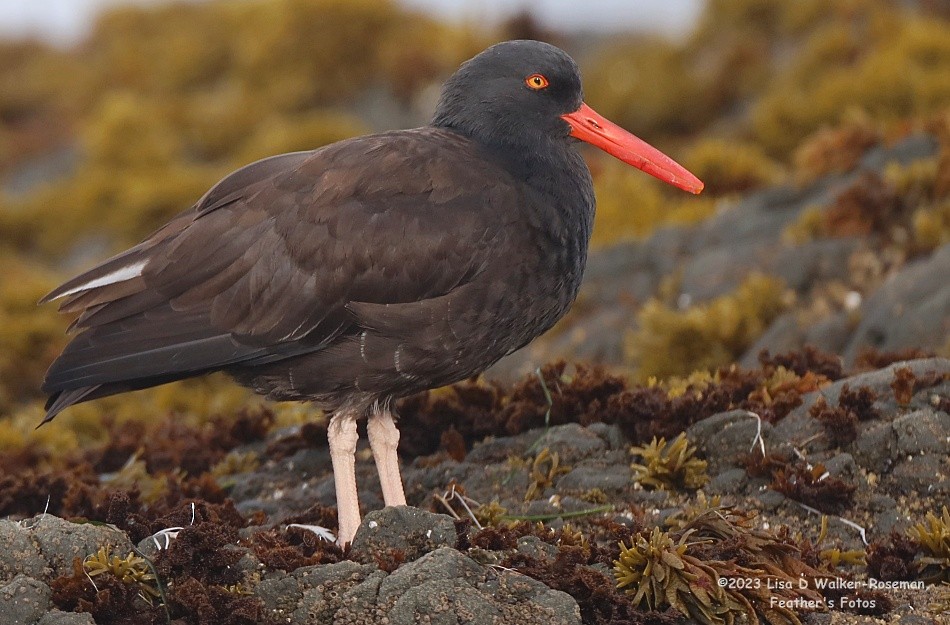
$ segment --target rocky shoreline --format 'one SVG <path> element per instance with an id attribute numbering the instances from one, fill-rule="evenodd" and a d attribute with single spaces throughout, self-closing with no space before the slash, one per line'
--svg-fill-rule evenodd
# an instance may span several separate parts
<path id="1" fill-rule="evenodd" d="M 907 532 L 950 503 L 950 360 L 937 358 L 895 363 L 878 370 L 830 380 L 827 362 L 813 353 L 763 367 L 757 374 L 724 371 L 706 386 L 654 395 L 595 368 L 553 366 L 511 388 L 474 380 L 403 406 L 405 439 L 419 447 L 438 416 L 469 409 L 444 422 L 436 447 L 405 464 L 410 507 L 381 510 L 371 461 L 364 452 L 358 468 L 365 519 L 353 545 L 345 552 L 322 540 L 311 526 L 334 526 L 332 479 L 327 449 L 306 426 L 251 436 L 227 452 L 230 458 L 259 455 L 257 468 L 216 478 L 225 490 L 184 480 L 158 504 L 144 505 L 140 490 L 121 491 L 108 474 L 66 486 L 50 507 L 73 522 L 49 513 L 0 521 L 0 610 L 18 625 L 145 623 L 597 623 L 671 623 L 684 622 L 665 600 L 637 605 L 617 585 L 616 561 L 625 562 L 618 544 L 688 537 L 679 556 L 727 584 L 762 586 L 711 598 L 712 616 L 690 615 L 699 622 L 740 622 L 752 612 L 767 623 L 938 623 L 947 606 L 947 587 L 921 581 L 923 556 Z M 644 478 L 650 432 L 682 429 L 704 463 L 702 488 L 651 489 Z M 507 418 L 495 420 L 496 436 L 478 437 L 469 430 L 500 406 Z M 772 376 L 772 415 L 752 411 L 757 390 L 767 389 Z M 823 580 L 820 588 L 783 587 L 800 577 Z M 10 514 L 11 479 L 5 478 L 0 493 Z M 642 413 L 623 418 L 624 402 L 636 402 Z M 773 384 L 779 366 L 786 377 L 786 395 Z M 927 570 L 947 578 L 946 559 Z M 675 606 L 682 612 L 700 608 L 688 601 Z"/>

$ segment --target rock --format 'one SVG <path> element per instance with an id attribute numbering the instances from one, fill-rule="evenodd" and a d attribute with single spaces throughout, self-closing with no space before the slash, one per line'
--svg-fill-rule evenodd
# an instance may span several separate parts
<path id="1" fill-rule="evenodd" d="M 878 401 L 889 405 L 889 412 L 896 412 L 891 385 L 895 378 L 895 370 L 907 367 L 918 379 L 933 373 L 940 374 L 950 374 L 950 359 L 935 357 L 894 363 L 881 369 L 848 377 L 837 381 L 818 391 L 802 395 L 803 403 L 789 414 L 776 428 L 776 434 L 782 434 L 781 430 L 790 417 L 806 415 L 811 406 L 819 397 L 823 397 L 829 405 L 836 406 L 842 389 L 847 384 L 851 390 L 866 386 L 878 394 Z"/>
<path id="2" fill-rule="evenodd" d="M 299 580 L 291 575 L 281 574 L 271 574 L 257 584 L 255 588 L 255 595 L 261 599 L 266 614 L 270 616 L 272 621 L 283 622 L 297 609 L 303 594 Z"/>
<path id="3" fill-rule="evenodd" d="M 54 610 L 42 617 L 36 625 L 96 625 L 91 614 L 87 613 L 71 613 Z"/>
<path id="4" fill-rule="evenodd" d="M 767 273 L 781 277 L 787 287 L 799 293 L 806 293 L 820 282 L 831 280 L 839 280 L 846 283 L 848 279 L 848 260 L 851 254 L 860 247 L 861 241 L 856 238 L 836 238 L 808 241 L 794 247 L 780 249 L 766 261 L 764 268 Z"/>
<path id="5" fill-rule="evenodd" d="M 609 450 L 625 450 L 629 448 L 629 442 L 617 425 L 609 425 L 605 423 L 599 422 L 587 425 L 587 430 L 599 436 L 606 444 Z"/>
<path id="6" fill-rule="evenodd" d="M 896 529 L 902 520 L 901 515 L 897 509 L 890 509 L 881 511 L 873 516 L 873 523 L 869 526 L 873 532 L 873 536 L 880 537 L 887 536 L 891 531 Z"/>
<path id="7" fill-rule="evenodd" d="M 915 347 L 942 345 L 950 331 L 950 281 L 946 280 L 950 272 L 950 244 L 946 244 L 933 253 L 928 259 L 909 264 L 896 274 L 892 276 L 863 303 L 860 309 L 861 321 L 853 333 L 843 353 L 846 363 L 851 364 L 861 349 L 868 346 L 883 350 L 896 350 Z"/>
<path id="8" fill-rule="evenodd" d="M 392 550 L 401 551 L 405 562 L 410 562 L 440 547 L 454 546 L 458 540 L 453 519 L 445 515 L 435 514 L 416 508 L 405 506 L 396 506 L 372 511 L 363 519 L 352 544 L 352 555 L 358 562 L 371 563 L 376 562 L 376 557 Z"/>
<path id="9" fill-rule="evenodd" d="M 801 345 L 803 331 L 800 327 L 794 313 L 788 313 L 778 317 L 743 355 L 738 362 L 741 367 L 752 369 L 758 366 L 758 357 L 761 352 L 766 349 L 773 353 L 784 353 L 792 350 Z"/>
<path id="10" fill-rule="evenodd" d="M 832 477 L 840 479 L 847 483 L 855 485 L 863 492 L 867 485 L 866 480 L 859 469 L 852 455 L 848 453 L 837 453 L 826 458 L 821 459 L 819 454 L 814 459 L 815 462 L 821 462 L 828 474 Z"/>
<path id="11" fill-rule="evenodd" d="M 466 461 L 475 464 L 488 464 L 496 462 L 502 462 L 512 456 L 520 456 L 524 450 L 524 446 L 519 437 L 507 437 L 501 438 L 489 437 L 475 444 L 472 449 L 466 456 Z"/>
<path id="12" fill-rule="evenodd" d="M 834 314 L 806 328 L 801 345 L 810 344 L 825 352 L 839 354 L 844 348 L 848 341 L 854 324 L 847 313 Z"/>
<path id="13" fill-rule="evenodd" d="M 761 506 L 763 510 L 775 510 L 787 501 L 787 498 L 782 494 L 776 491 L 769 489 L 767 489 L 762 491 L 758 498 Z"/>
<path id="14" fill-rule="evenodd" d="M 728 469 L 714 476 L 704 490 L 710 494 L 735 494 L 740 492 L 744 487 L 747 481 L 747 475 L 745 470 L 741 468 L 736 468 L 732 469 Z"/>
<path id="15" fill-rule="evenodd" d="M 270 615 L 284 622 L 302 625 L 312 623 L 333 623 L 337 625 L 366 625 L 378 623 L 393 625 L 416 625 L 419 615 L 425 615 L 428 623 L 500 624 L 505 623 L 546 623 L 570 625 L 580 624 L 580 610 L 570 596 L 523 575 L 485 567 L 449 547 L 441 547 L 390 573 L 349 561 L 297 570 L 292 577 L 262 581 L 257 589 Z"/>
<path id="16" fill-rule="evenodd" d="M 73 559 L 96 553 L 100 547 L 109 547 L 113 553 L 124 555 L 132 551 L 132 545 L 125 533 L 104 525 L 82 524 L 71 523 L 50 514 L 46 514 L 17 523 L 10 521 L 0 521 L 0 577 L 7 579 L 19 572 L 27 572 L 33 577 L 49 582 L 59 576 L 72 574 Z"/>
<path id="17" fill-rule="evenodd" d="M 691 258 L 684 267 L 680 289 L 681 293 L 689 296 L 691 302 L 702 302 L 732 292 L 750 272 L 750 268 L 761 264 L 758 260 L 759 255 L 763 253 L 762 243 L 753 241 L 739 245 L 729 244 L 705 250 Z"/>
<path id="18" fill-rule="evenodd" d="M 8 583 L 0 587 L 0 614 L 2 614 L 2 622 L 11 625 L 35 625 L 39 620 L 49 609 L 51 590 L 45 583 L 23 574 L 19 574 Z"/>
<path id="19" fill-rule="evenodd" d="M 484 568 L 469 558 L 452 549 L 442 548 L 428 554 L 388 576 L 380 585 L 378 600 L 385 610 L 390 625 L 415 625 L 419 614 L 427 614 L 430 623 L 485 625 L 500 623 L 542 623 L 554 625 L 581 624 L 579 607 L 569 595 L 549 588 L 537 581 L 518 573 Z"/>
<path id="20" fill-rule="evenodd" d="M 537 450 L 548 448 L 551 453 L 557 453 L 561 465 L 571 464 L 592 455 L 605 449 L 606 445 L 605 441 L 595 433 L 575 422 L 563 425 L 552 427 L 543 432 L 533 447 Z"/>
<path id="21" fill-rule="evenodd" d="M 885 487 L 891 495 L 897 497 L 909 490 L 925 493 L 936 501 L 945 500 L 950 494 L 950 480 L 947 479 L 950 474 L 950 456 L 934 454 L 925 454 L 908 457 L 905 461 L 898 464 L 884 483 Z"/>
<path id="22" fill-rule="evenodd" d="M 950 455 L 950 415 L 925 408 L 899 417 L 893 421 L 892 426 L 896 434 L 896 448 L 899 453 L 910 455 L 928 453 Z"/>
<path id="23" fill-rule="evenodd" d="M 883 169 L 888 163 L 893 162 L 905 165 L 921 159 L 931 157 L 939 151 L 939 144 L 933 136 L 926 134 L 917 134 L 906 137 L 893 146 L 874 148 L 863 155 L 860 161 L 860 167 L 867 169 Z"/>
<path id="24" fill-rule="evenodd" d="M 575 492 L 581 494 L 585 493 L 595 488 L 602 490 L 606 495 L 618 494 L 629 488 L 633 481 L 632 471 L 628 468 L 623 468 L 613 465 L 611 466 L 578 466 L 562 477 L 557 483 L 558 490 Z"/>
<path id="25" fill-rule="evenodd" d="M 376 603 L 381 584 L 388 574 L 383 571 L 377 570 L 372 573 L 361 582 L 344 592 L 340 598 L 340 607 L 333 615 L 333 625 L 345 625 L 350 624 L 357 625 L 384 622 L 387 618 L 387 610 Z"/>
<path id="26" fill-rule="evenodd" d="M 295 608 L 289 617 L 282 616 L 294 625 L 308 625 L 312 623 L 339 623 L 334 616 L 343 607 L 343 599 L 347 592 L 372 575 L 374 567 L 350 561 L 343 561 L 335 564 L 306 567 L 294 571 L 293 576 L 299 585 L 295 588 L 290 586 L 291 590 L 296 593 L 296 589 L 300 589 L 299 599 Z M 274 596 L 265 599 L 265 605 L 273 606 Z M 267 591 L 276 590 L 271 586 Z"/>
<path id="27" fill-rule="evenodd" d="M 898 437 L 891 423 L 874 422 L 868 427 L 862 429 L 852 446 L 854 459 L 863 467 L 872 472 L 882 474 L 891 471 L 894 465 L 894 451 L 897 446 Z"/>
<path id="28" fill-rule="evenodd" d="M 707 472 L 711 475 L 720 472 L 723 468 L 735 466 L 740 457 L 750 452 L 760 426 L 762 436 L 771 450 L 772 426 L 767 422 L 757 420 L 753 414 L 744 410 L 733 410 L 714 415 L 690 426 L 686 431 L 687 439 L 697 446 L 703 457 L 709 464 Z"/>
<path id="29" fill-rule="evenodd" d="M 541 540 L 535 536 L 525 536 L 518 539 L 517 544 L 517 549 L 520 553 L 542 560 L 553 560 L 557 555 L 557 547 Z"/>
<path id="30" fill-rule="evenodd" d="M 125 533 L 105 525 L 81 524 L 73 523 L 48 514 L 35 521 L 31 535 L 51 572 L 43 579 L 50 580 L 60 576 L 72 574 L 72 565 L 75 558 L 84 559 L 87 555 L 94 554 L 102 547 L 109 547 L 112 553 L 123 556 L 132 551 L 132 545 Z"/>
<path id="31" fill-rule="evenodd" d="M 0 583 L 4 583 L 12 579 L 19 573 L 25 572 L 37 578 L 43 577 L 46 566 L 46 562 L 32 536 L 32 530 L 28 528 L 27 524 L 6 520 L 0 520 Z"/>

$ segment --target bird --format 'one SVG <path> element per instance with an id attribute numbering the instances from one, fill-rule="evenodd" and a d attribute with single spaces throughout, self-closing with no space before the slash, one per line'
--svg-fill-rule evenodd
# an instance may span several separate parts
<path id="1" fill-rule="evenodd" d="M 551 328 L 567 312 L 580 287 L 594 220 L 595 202 L 591 175 L 577 144 L 582 141 L 687 192 L 700 193 L 704 183 L 672 159 L 594 111 L 584 102 L 579 67 L 565 51 L 541 41 L 517 40 L 495 44 L 463 63 L 445 83 L 429 125 L 356 137 L 312 150 L 277 155 L 254 162 L 224 177 L 190 207 L 136 245 L 54 289 L 40 303 L 61 300 L 60 311 L 75 314 L 69 343 L 51 365 L 41 388 L 48 396 L 44 424 L 73 404 L 219 371 L 270 399 L 305 401 L 329 414 L 328 439 L 337 500 L 339 545 L 351 543 L 361 522 L 355 474 L 357 420 L 364 419 L 386 506 L 407 505 L 396 452 L 400 436 L 394 418 L 394 400 L 475 376 Z"/>

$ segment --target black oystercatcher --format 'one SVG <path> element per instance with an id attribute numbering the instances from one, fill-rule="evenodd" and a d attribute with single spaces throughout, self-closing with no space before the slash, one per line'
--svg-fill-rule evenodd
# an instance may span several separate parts
<path id="1" fill-rule="evenodd" d="M 360 522 L 354 467 L 358 418 L 368 417 L 368 434 L 387 506 L 406 505 L 397 459 L 398 434 L 392 415 L 393 399 L 474 376 L 547 330 L 566 313 L 580 286 L 595 211 L 591 177 L 575 146 L 577 138 L 686 191 L 699 193 L 703 183 L 675 162 L 584 105 L 578 68 L 566 52 L 535 40 L 496 44 L 461 66 L 445 85 L 431 125 L 351 139 L 316 150 L 279 155 L 253 163 L 225 177 L 190 208 L 141 243 L 52 291 L 43 302 L 63 298 L 62 311 L 80 313 L 72 327 L 80 331 L 50 368 L 42 389 L 50 394 L 44 423 L 72 404 L 222 370 L 242 384 L 276 400 L 307 400 L 332 413 L 328 435 L 337 492 L 340 544 L 351 541 Z"/>

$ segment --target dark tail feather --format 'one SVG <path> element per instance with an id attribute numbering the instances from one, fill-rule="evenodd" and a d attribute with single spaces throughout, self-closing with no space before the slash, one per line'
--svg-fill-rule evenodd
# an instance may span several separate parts
<path id="1" fill-rule="evenodd" d="M 55 418 L 59 413 L 70 406 L 99 397 L 111 394 L 111 392 L 101 393 L 95 393 L 102 390 L 102 385 L 82 387 L 81 388 L 59 391 L 50 396 L 45 406 L 47 413 L 44 419 L 37 427 L 38 428 Z"/>
<path id="2" fill-rule="evenodd" d="M 45 418 L 37 427 L 41 426 L 55 418 L 59 413 L 73 405 L 105 397 L 127 392 L 141 390 L 213 372 L 217 369 L 208 369 L 186 372 L 179 372 L 156 376 L 105 383 L 64 390 L 46 389 L 50 394 L 45 406 L 47 413 Z"/>

